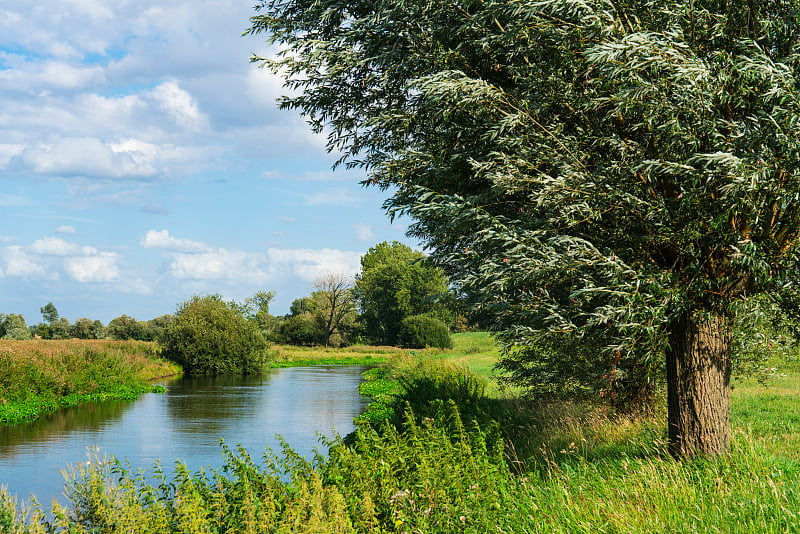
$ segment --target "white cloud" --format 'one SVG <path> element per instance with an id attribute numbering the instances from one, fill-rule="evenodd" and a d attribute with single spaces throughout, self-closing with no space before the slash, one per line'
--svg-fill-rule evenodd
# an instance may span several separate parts
<path id="1" fill-rule="evenodd" d="M 356 224 L 352 225 L 355 231 L 358 238 L 363 241 L 370 241 L 374 239 L 374 232 L 371 225 Z"/>
<path id="2" fill-rule="evenodd" d="M 119 277 L 119 269 L 117 265 L 118 254 L 111 252 L 100 252 L 90 247 L 84 247 L 83 252 L 85 256 L 65 258 L 64 268 L 69 275 L 77 281 L 82 283 L 95 282 L 111 282 Z"/>
<path id="3" fill-rule="evenodd" d="M 46 272 L 44 268 L 33 261 L 33 260 L 20 246 L 12 246 L 6 248 L 2 255 L 6 262 L 6 267 L 5 271 L 8 276 L 16 276 L 25 278 L 34 277 L 46 277 Z"/>
<path id="4" fill-rule="evenodd" d="M 59 60 L 42 61 L 18 63 L 17 67 L 0 70 L 0 82 L 6 90 L 24 91 L 28 92 L 54 90 L 73 91 L 105 84 L 105 75 L 103 69 L 97 66 L 75 66 Z M 65 55 L 63 48 L 59 56 Z"/>
<path id="5" fill-rule="evenodd" d="M 38 174 L 62 176 L 78 176 L 112 178 L 152 176 L 155 172 L 151 166 L 137 162 L 133 154 L 124 150 L 117 150 L 95 138 L 68 138 L 61 139 L 53 145 L 27 148 L 11 160 L 12 165 L 16 164 Z"/>
<path id="6" fill-rule="evenodd" d="M 6 144 L 0 143 L 0 169 L 6 166 L 12 157 L 20 153 L 26 146 L 22 144 Z"/>
<path id="7" fill-rule="evenodd" d="M 195 280 L 226 280 L 236 282 L 256 283 L 265 281 L 269 276 L 261 269 L 265 259 L 262 254 L 220 248 L 205 252 L 192 254 L 184 253 L 178 253 L 173 255 L 169 268 L 170 273 L 177 278 Z"/>
<path id="8" fill-rule="evenodd" d="M 153 248 L 162 249 L 179 252 L 199 252 L 208 251 L 209 247 L 203 243 L 187 239 L 177 238 L 170 236 L 168 230 L 165 229 L 160 231 L 152 230 L 148 231 L 140 241 L 140 245 L 144 248 Z"/>
<path id="9" fill-rule="evenodd" d="M 180 126 L 193 131 L 198 131 L 207 125 L 207 119 L 200 111 L 192 95 L 180 88 L 176 82 L 167 82 L 161 84 L 154 89 L 152 93 L 162 109 L 167 112 L 174 121 Z"/>
<path id="10" fill-rule="evenodd" d="M 76 244 L 67 242 L 59 238 L 49 236 L 38 240 L 31 244 L 28 248 L 29 251 L 35 254 L 51 256 L 64 256 L 76 254 L 81 250 Z"/>
<path id="11" fill-rule="evenodd" d="M 77 233 L 74 227 L 70 225 L 62 225 L 57 228 L 56 231 L 57 234 L 63 234 L 74 235 Z"/>
<path id="12" fill-rule="evenodd" d="M 292 274 L 308 281 L 313 281 L 321 276 L 333 272 L 341 272 L 351 275 L 359 272 L 361 253 L 327 248 L 319 250 L 305 249 L 281 249 L 271 248 L 267 250 L 270 267 L 270 271 L 278 275 Z"/>

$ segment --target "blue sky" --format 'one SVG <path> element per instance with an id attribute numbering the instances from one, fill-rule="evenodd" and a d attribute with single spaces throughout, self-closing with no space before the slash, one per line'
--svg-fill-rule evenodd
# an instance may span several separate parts
<path id="1" fill-rule="evenodd" d="M 281 80 L 249 63 L 250 53 L 268 54 L 263 37 L 241 37 L 253 13 L 253 0 L 145 0 L 106 2 L 102 0 L 5 0 L 0 11 L 0 313 L 22 313 L 31 324 L 42 320 L 38 309 L 51 300 L 63 317 L 109 320 L 125 313 L 143 320 L 174 311 L 176 304 L 197 293 L 217 292 L 230 299 L 242 300 L 260 289 L 277 291 L 272 313 L 286 313 L 292 300 L 310 293 L 314 279 L 328 272 L 356 272 L 361 254 L 378 241 L 405 241 L 406 224 L 390 224 L 380 207 L 386 194 L 359 186 L 360 171 L 330 170 L 335 156 L 326 153 L 323 138 L 313 134 L 297 114 L 278 110 L 275 99 L 283 93 Z"/>

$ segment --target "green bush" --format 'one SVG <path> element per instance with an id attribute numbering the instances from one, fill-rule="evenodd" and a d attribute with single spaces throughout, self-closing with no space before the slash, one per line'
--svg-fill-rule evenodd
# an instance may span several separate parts
<path id="1" fill-rule="evenodd" d="M 311 346 L 322 342 L 324 334 L 317 324 L 313 315 L 307 313 L 290 317 L 282 323 L 279 329 L 279 338 L 282 343 L 296 345 Z"/>
<path id="2" fill-rule="evenodd" d="M 399 341 L 402 346 L 413 348 L 435 347 L 440 348 L 453 348 L 453 343 L 449 331 L 445 323 L 437 319 L 423 315 L 414 315 L 405 318 L 401 321 Z"/>
<path id="3" fill-rule="evenodd" d="M 186 374 L 198 375 L 239 374 L 258 374 L 265 364 L 267 343 L 256 325 L 248 321 L 217 294 L 202 297 L 196 296 L 180 305 L 174 320 L 167 325 L 161 343 L 163 347 L 162 355 L 182 366 Z"/>

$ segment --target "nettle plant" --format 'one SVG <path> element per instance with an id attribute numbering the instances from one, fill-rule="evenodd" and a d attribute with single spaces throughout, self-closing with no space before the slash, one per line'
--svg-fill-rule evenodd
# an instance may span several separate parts
<path id="1" fill-rule="evenodd" d="M 489 320 L 509 349 L 507 363 L 522 370 L 533 355 L 527 348 L 557 336 L 588 340 L 606 361 L 649 364 L 662 360 L 667 375 L 670 448 L 678 456 L 728 451 L 732 324 L 737 303 L 759 294 L 775 296 L 796 284 L 800 199 L 798 136 L 797 44 L 800 31 L 798 2 L 597 0 L 485 1 L 272 0 L 259 3 L 249 32 L 264 32 L 281 51 L 277 58 L 253 60 L 284 75 L 290 94 L 281 105 L 304 113 L 315 131 L 328 131 L 329 148 L 343 154 L 340 163 L 367 169 L 367 182 L 389 192 L 385 206 L 391 215 L 408 214 L 415 220 L 410 233 L 428 244 L 432 257 Z"/>

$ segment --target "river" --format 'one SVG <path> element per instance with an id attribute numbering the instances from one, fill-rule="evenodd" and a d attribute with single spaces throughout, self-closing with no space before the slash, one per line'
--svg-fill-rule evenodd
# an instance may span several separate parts
<path id="1" fill-rule="evenodd" d="M 62 468 L 86 460 L 90 447 L 97 447 L 101 453 L 127 459 L 132 467 L 151 470 L 158 459 L 165 468 L 171 468 L 175 460 L 181 460 L 193 472 L 204 466 L 217 467 L 222 463 L 220 438 L 233 450 L 240 442 L 255 460 L 261 457 L 267 446 L 279 450 L 276 434 L 282 435 L 293 449 L 306 456 L 318 445 L 317 432 L 331 437 L 337 431 L 342 437 L 354 429 L 352 419 L 363 411 L 368 400 L 358 394 L 357 388 L 364 368 L 356 366 L 333 366 L 278 369 L 272 370 L 260 377 L 183 378 L 165 383 L 167 393 L 143 395 L 134 401 L 113 401 L 84 405 L 59 411 L 32 422 L 9 427 L 0 427 L 0 485 L 5 485 L 22 500 L 34 493 L 47 511 L 53 497 L 64 505 Z"/>

